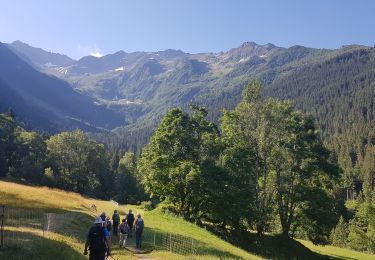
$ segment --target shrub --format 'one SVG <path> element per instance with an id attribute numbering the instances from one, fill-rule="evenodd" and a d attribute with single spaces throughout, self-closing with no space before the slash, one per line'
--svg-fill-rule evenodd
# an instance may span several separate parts
<path id="1" fill-rule="evenodd" d="M 348 225 L 345 221 L 342 216 L 341 216 L 336 226 L 332 231 L 330 236 L 331 244 L 335 246 L 342 247 L 346 247 L 348 235 L 349 234 Z"/>
<path id="2" fill-rule="evenodd" d="M 154 209 L 155 207 L 155 205 L 151 202 L 153 201 L 145 201 L 141 203 L 141 205 L 145 211 L 150 211 Z"/>

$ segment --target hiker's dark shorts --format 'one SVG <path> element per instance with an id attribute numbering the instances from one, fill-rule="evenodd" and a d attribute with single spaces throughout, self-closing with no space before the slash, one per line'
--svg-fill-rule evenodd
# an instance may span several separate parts
<path id="1" fill-rule="evenodd" d="M 90 252 L 89 260 L 105 260 L 105 252 Z"/>

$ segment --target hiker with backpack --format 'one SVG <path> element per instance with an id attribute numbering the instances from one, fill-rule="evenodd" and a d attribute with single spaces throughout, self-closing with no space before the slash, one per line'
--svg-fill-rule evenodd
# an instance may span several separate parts
<path id="1" fill-rule="evenodd" d="M 105 222 L 105 226 L 110 234 L 111 231 L 112 229 L 112 223 L 110 219 L 110 217 L 107 217 Z"/>
<path id="2" fill-rule="evenodd" d="M 90 260 L 105 260 L 106 256 L 106 252 L 107 253 L 107 257 L 110 256 L 110 238 L 108 230 L 104 227 L 105 222 L 103 221 L 101 217 L 98 217 L 95 221 L 93 226 L 90 228 L 85 245 L 84 254 L 85 255 L 89 254 L 88 253 L 88 248 L 90 252 L 89 259 Z"/>
<path id="3" fill-rule="evenodd" d="M 131 209 L 129 209 L 129 213 L 126 216 L 126 221 L 129 227 L 129 237 L 132 237 L 132 233 L 134 221 L 135 219 Z"/>
<path id="4" fill-rule="evenodd" d="M 118 210 L 114 210 L 114 214 L 112 215 L 113 225 L 113 235 L 116 236 L 118 235 L 118 228 L 120 221 L 120 216 L 117 211 Z"/>
<path id="5" fill-rule="evenodd" d="M 123 219 L 121 225 L 119 227 L 120 236 L 119 243 L 120 247 L 126 247 L 126 244 L 129 231 L 129 227 L 127 223 L 126 224 L 126 219 Z"/>
<path id="6" fill-rule="evenodd" d="M 144 227 L 144 223 L 143 219 L 142 219 L 140 214 L 138 214 L 135 222 L 135 226 L 136 242 L 136 248 L 141 248 L 141 240 Z"/>

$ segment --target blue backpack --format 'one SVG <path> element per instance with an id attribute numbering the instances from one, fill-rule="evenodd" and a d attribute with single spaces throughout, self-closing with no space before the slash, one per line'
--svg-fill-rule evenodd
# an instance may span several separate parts
<path id="1" fill-rule="evenodd" d="M 140 218 L 138 219 L 137 220 L 136 228 L 140 230 L 143 230 L 144 226 L 144 224 L 143 219 Z"/>

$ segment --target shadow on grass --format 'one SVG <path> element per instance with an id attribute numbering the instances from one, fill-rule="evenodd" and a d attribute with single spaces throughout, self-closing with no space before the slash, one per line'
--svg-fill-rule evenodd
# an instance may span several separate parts
<path id="1" fill-rule="evenodd" d="M 5 236 L 10 239 L 5 240 L 4 248 L 0 252 L 0 259 L 24 260 L 25 259 L 31 260 L 36 259 L 40 260 L 59 259 L 71 259 L 75 260 L 86 259 L 82 254 L 78 252 L 68 245 L 63 242 L 53 240 L 33 234 L 28 232 L 10 231 L 6 231 Z M 11 238 L 16 237 L 16 240 Z"/>
<path id="2" fill-rule="evenodd" d="M 88 213 L 51 208 L 41 208 L 35 207 L 31 208 L 27 208 L 5 207 L 5 227 L 25 227 L 54 232 L 75 237 L 80 240 L 85 240 L 89 229 L 92 226 L 94 218 Z"/>
<path id="3" fill-rule="evenodd" d="M 61 214 L 57 214 L 56 219 L 52 218 L 52 227 L 51 231 L 60 234 L 70 236 L 75 238 L 83 243 L 85 242 L 88 234 L 89 230 L 93 225 L 94 218 L 88 214 L 80 212 L 68 212 Z M 53 227 L 55 220 L 59 224 L 57 227 Z"/>
<path id="4" fill-rule="evenodd" d="M 30 228 L 44 233 L 46 238 L 51 234 L 55 233 L 70 237 L 74 239 L 83 246 L 86 240 L 87 235 L 90 228 L 93 224 L 94 218 L 89 213 L 69 211 L 68 210 L 54 209 L 53 211 L 49 208 L 22 208 L 6 207 L 5 214 L 5 228 L 11 229 L 26 228 Z M 18 235 L 21 236 L 20 240 L 22 240 L 23 232 L 16 232 L 10 236 L 15 241 L 19 240 Z M 33 244 L 33 241 L 29 242 Z"/>
<path id="5" fill-rule="evenodd" d="M 211 246 L 203 242 L 199 241 L 187 236 L 172 234 L 164 232 L 159 229 L 151 228 L 146 227 L 143 234 L 143 238 L 142 247 L 146 250 L 151 249 L 155 250 L 168 251 L 174 254 L 185 256 L 190 256 L 194 254 L 200 256 L 209 256 L 216 259 L 244 259 L 226 251 L 211 247 Z"/>
<path id="6" fill-rule="evenodd" d="M 278 259 L 276 260 L 291 259 L 315 260 L 324 259 L 343 259 L 350 260 L 354 258 L 347 257 L 343 258 L 324 255 L 314 252 L 296 240 L 279 235 L 265 235 L 260 237 L 256 234 L 244 231 L 242 232 L 231 233 L 229 237 L 229 242 L 251 253 L 258 255 L 267 259 Z"/>

